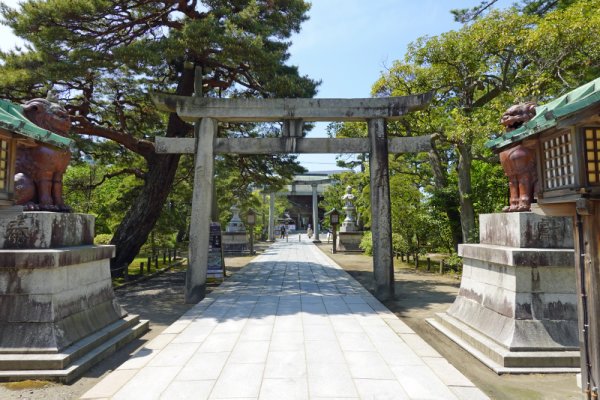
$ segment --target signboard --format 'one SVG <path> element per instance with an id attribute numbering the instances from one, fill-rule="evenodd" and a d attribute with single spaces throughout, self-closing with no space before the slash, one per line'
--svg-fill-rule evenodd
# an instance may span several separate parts
<path id="1" fill-rule="evenodd" d="M 223 253 L 221 229 L 220 224 L 212 221 L 210 225 L 208 258 L 207 277 L 210 278 L 216 278 L 223 279 L 224 277 L 225 267 Z"/>

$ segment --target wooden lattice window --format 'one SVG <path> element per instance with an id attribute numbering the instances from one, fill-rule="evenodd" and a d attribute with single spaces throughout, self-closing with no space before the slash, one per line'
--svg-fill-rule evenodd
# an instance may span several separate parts
<path id="1" fill-rule="evenodd" d="M 571 186 L 575 184 L 575 177 L 573 155 L 573 146 L 570 133 L 566 132 L 562 134 L 549 139 L 543 142 L 545 189 L 549 190 Z"/>
<path id="2" fill-rule="evenodd" d="M 4 191 L 8 190 L 9 186 L 7 180 L 8 176 L 7 175 L 9 167 L 9 142 L 0 137 L 0 191 Z"/>
<path id="3" fill-rule="evenodd" d="M 587 180 L 589 185 L 599 185 L 600 183 L 600 128 L 584 128 L 585 136 L 585 156 Z"/>

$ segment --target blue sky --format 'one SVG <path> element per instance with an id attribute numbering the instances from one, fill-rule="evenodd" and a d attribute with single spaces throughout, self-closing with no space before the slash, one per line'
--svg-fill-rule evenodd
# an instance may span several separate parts
<path id="1" fill-rule="evenodd" d="M 466 8 L 478 4 L 480 0 L 314 0 L 309 14 L 310 19 L 303 24 L 301 32 L 292 38 L 291 56 L 290 63 L 299 67 L 301 73 L 322 81 L 317 97 L 324 98 L 354 98 L 369 97 L 371 86 L 392 62 L 403 57 L 409 43 L 422 36 L 428 35 L 432 36 L 460 27 L 453 19 L 450 10 L 456 8 Z M 335 169 L 335 155 L 300 155 L 299 160 L 310 171 Z M 6 27 L 0 26 L 0 49 L 14 48 L 15 38 Z M 327 123 L 319 123 L 308 137 L 324 137 Z M 504 8 L 512 4 L 514 0 L 500 0 L 499 5 Z M 15 6 L 19 0 L 2 0 L 6 5 Z"/>
<path id="2" fill-rule="evenodd" d="M 323 80 L 316 97 L 327 98 L 335 97 L 346 98 L 370 97 L 371 87 L 381 74 L 395 61 L 403 57 L 409 43 L 425 35 L 434 36 L 450 30 L 460 28 L 460 24 L 454 22 L 450 9 L 471 7 L 478 4 L 479 0 L 458 0 L 454 1 L 442 0 L 314 0 L 310 12 L 310 18 L 302 27 L 302 31 L 292 38 L 291 57 L 290 63 L 299 66 L 300 72 L 313 78 Z M 300 155 L 299 160 L 310 171 L 335 169 L 335 155 Z M 308 137 L 319 137 L 326 136 L 325 129 L 327 123 L 319 123 Z M 503 0 L 499 1 L 500 7 L 508 7 L 514 2 Z"/>

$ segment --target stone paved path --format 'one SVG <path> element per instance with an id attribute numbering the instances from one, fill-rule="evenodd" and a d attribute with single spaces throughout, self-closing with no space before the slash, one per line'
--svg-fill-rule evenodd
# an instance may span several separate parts
<path id="1" fill-rule="evenodd" d="M 171 399 L 175 400 L 194 399 L 430 399 L 488 399 L 484 394 L 350 276 L 303 237 L 303 242 L 277 242 L 190 310 L 122 365 L 84 395 L 81 399 Z"/>

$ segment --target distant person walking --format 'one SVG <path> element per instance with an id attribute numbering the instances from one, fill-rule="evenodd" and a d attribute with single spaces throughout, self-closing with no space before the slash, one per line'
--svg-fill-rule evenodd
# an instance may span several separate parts
<path id="1" fill-rule="evenodd" d="M 285 226 L 282 225 L 280 228 L 280 232 L 281 232 L 280 238 L 285 238 L 286 231 Z"/>
<path id="2" fill-rule="evenodd" d="M 312 238 L 313 234 L 313 231 L 310 224 L 309 223 L 307 230 L 307 235 L 309 239 Z"/>

